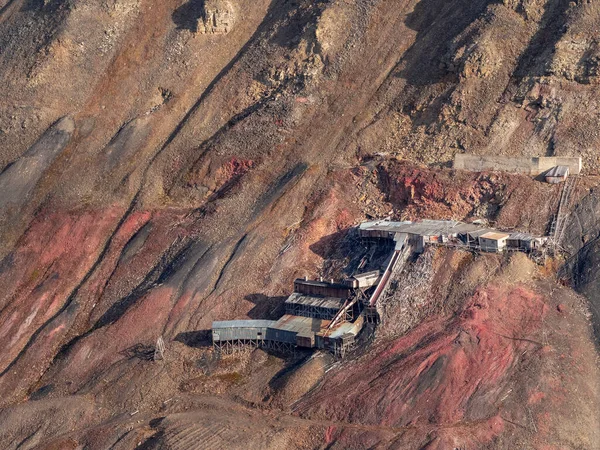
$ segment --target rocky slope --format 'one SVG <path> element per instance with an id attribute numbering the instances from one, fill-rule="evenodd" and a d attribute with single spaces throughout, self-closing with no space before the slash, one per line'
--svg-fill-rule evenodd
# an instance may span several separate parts
<path id="1" fill-rule="evenodd" d="M 338 368 L 323 378 L 329 363 L 319 364 L 305 376 L 279 358 L 218 362 L 204 351 L 205 333 L 213 319 L 274 316 L 294 277 L 335 271 L 336 252 L 349 227 L 368 216 L 482 217 L 504 226 L 542 232 L 547 229 L 560 190 L 523 178 L 425 169 L 445 167 L 456 152 L 516 155 L 582 155 L 587 175 L 598 172 L 598 6 L 597 2 L 420 0 L 416 1 L 193 0 L 152 2 L 145 0 L 0 0 L 0 70 L 4 84 L 0 97 L 0 344 L 1 439 L 7 448 L 127 448 L 185 448 L 215 434 L 214 447 L 231 447 L 244 435 L 262 447 L 316 448 L 324 444 L 416 448 L 446 444 L 472 432 L 480 444 L 467 440 L 465 446 L 594 447 L 598 442 L 591 412 L 598 407 L 597 367 L 584 305 L 567 289 L 560 290 L 543 274 L 516 283 L 490 284 L 476 277 L 472 289 L 455 295 L 451 308 L 432 307 L 409 327 L 387 331 L 347 372 Z M 507 321 L 501 330 L 492 324 L 514 313 L 496 305 L 532 306 L 528 326 Z M 159 335 L 168 343 L 165 363 L 148 360 Z M 487 350 L 500 352 L 503 363 L 487 375 Z M 344 402 L 335 385 L 347 379 L 355 403 Z M 543 346 L 494 338 L 496 333 L 543 342 Z M 498 390 L 476 391 L 488 375 L 498 382 Z M 546 363 L 565 375 L 549 379 L 543 372 Z M 578 187 L 581 198 L 597 183 L 591 178 Z M 548 342 L 538 340 L 546 332 L 540 321 L 555 330 Z M 594 264 L 593 252 L 579 252 L 584 264 Z M 583 391 L 581 417 L 571 411 Z M 597 224 L 593 214 L 583 233 L 592 233 Z M 373 371 L 361 370 L 364 358 L 373 360 Z M 386 401 L 379 399 L 388 386 L 397 386 Z M 540 402 L 550 388 L 563 393 Z M 326 410 L 328 398 L 345 409 Z M 499 400 L 519 384 L 519 395 Z M 290 405 L 298 399 L 301 411 L 291 415 Z M 419 407 L 409 412 L 403 404 L 410 399 Z M 287 380 L 309 380 L 301 386 L 288 385 Z M 207 424 L 207 411 L 212 411 L 216 425 Z M 524 350 L 533 355 L 530 362 L 520 360 Z M 563 315 L 555 312 L 559 302 L 567 305 Z M 471 344 L 480 333 L 485 345 Z M 561 354 L 576 360 L 565 366 Z M 250 427 L 260 416 L 263 428 Z M 483 295 L 489 307 L 478 308 Z"/>
<path id="2" fill-rule="evenodd" d="M 465 273 L 452 280 L 442 280 L 439 273 L 427 294 L 411 291 L 410 309 L 437 310 L 429 303 L 434 301 L 436 288 L 447 293 L 449 281 L 480 286 L 451 319 L 429 317 L 405 335 L 387 340 L 352 362 L 349 369 L 329 372 L 320 387 L 305 398 L 296 409 L 302 417 L 336 420 L 341 423 L 356 423 L 388 426 L 393 433 L 358 434 L 341 426 L 331 428 L 332 440 L 341 448 L 358 444 L 362 448 L 381 446 L 415 448 L 542 448 L 550 443 L 559 448 L 593 448 L 600 437 L 593 431 L 598 425 L 594 412 L 599 386 L 588 375 L 598 376 L 594 347 L 587 331 L 581 336 L 575 336 L 576 331 L 589 328 L 581 300 L 567 289 L 559 289 L 544 281 L 532 281 L 533 263 L 518 255 L 501 269 L 486 257 L 461 263 Z M 388 316 L 384 327 L 396 327 L 395 321 L 409 322 L 402 314 Z M 459 292 L 454 292 L 442 302 L 450 303 Z M 575 371 L 571 366 L 574 362 L 569 355 L 578 355 Z M 550 411 L 563 410 L 560 419 Z M 393 308 L 402 312 L 402 303 Z"/>

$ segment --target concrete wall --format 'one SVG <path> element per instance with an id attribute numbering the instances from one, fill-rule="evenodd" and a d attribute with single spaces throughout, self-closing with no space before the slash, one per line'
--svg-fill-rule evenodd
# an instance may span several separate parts
<path id="1" fill-rule="evenodd" d="M 454 161 L 454 169 L 465 170 L 478 172 L 487 171 L 501 171 L 526 174 L 536 176 L 556 166 L 561 165 L 568 166 L 571 175 L 576 175 L 580 173 L 582 168 L 581 157 L 533 157 L 535 158 L 524 157 L 481 156 L 465 154 L 456 154 Z"/>

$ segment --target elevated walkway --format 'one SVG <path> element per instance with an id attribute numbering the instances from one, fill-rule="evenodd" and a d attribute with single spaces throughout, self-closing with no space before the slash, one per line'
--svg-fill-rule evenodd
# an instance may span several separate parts
<path id="1" fill-rule="evenodd" d="M 373 293 L 368 303 L 371 308 L 376 307 L 378 301 L 385 293 L 389 286 L 391 279 L 396 275 L 401 272 L 408 258 L 414 251 L 413 246 L 407 243 L 400 248 L 401 249 L 396 248 L 384 273 L 379 284 Z"/>

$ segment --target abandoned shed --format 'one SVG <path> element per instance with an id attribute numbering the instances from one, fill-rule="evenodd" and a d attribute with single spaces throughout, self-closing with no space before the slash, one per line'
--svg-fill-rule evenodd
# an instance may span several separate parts
<path id="1" fill-rule="evenodd" d="M 359 236 L 364 239 L 370 240 L 377 239 L 386 239 L 396 241 L 396 250 L 400 246 L 404 245 L 405 239 L 411 245 L 416 253 L 422 253 L 426 244 L 446 243 L 450 238 L 454 238 L 459 234 L 478 229 L 476 225 L 462 223 L 457 221 L 447 220 L 424 220 L 417 222 L 406 221 L 402 222 L 378 221 L 368 222 L 362 223 L 359 227 Z"/>
<path id="2" fill-rule="evenodd" d="M 297 347 L 326 349 L 331 351 L 335 354 L 341 356 L 354 344 L 356 337 L 363 327 L 364 319 L 361 315 L 353 322 L 344 321 L 334 326 L 332 321 L 314 318 L 287 314 L 276 321 L 254 320 L 215 321 L 212 325 L 213 346 L 220 351 L 231 352 L 238 348 L 245 346 L 270 348 L 277 350 L 292 350 Z"/>
<path id="3" fill-rule="evenodd" d="M 307 317 L 295 316 L 286 314 L 268 329 L 267 334 L 267 340 L 290 344 L 295 346 L 311 348 L 315 346 L 315 334 L 328 326 L 331 321 Z"/>
<path id="4" fill-rule="evenodd" d="M 346 352 L 351 349 L 355 342 L 357 336 L 360 332 L 364 324 L 364 319 L 361 315 L 354 323 L 349 322 L 345 322 L 331 329 L 317 333 L 315 344 L 317 348 L 323 349 L 327 349 L 337 356 L 345 356 Z"/>
<path id="5" fill-rule="evenodd" d="M 551 169 L 545 173 L 545 179 L 547 183 L 553 184 L 557 184 L 566 181 L 569 175 L 569 166 L 556 166 Z"/>
<path id="6" fill-rule="evenodd" d="M 373 286 L 377 284 L 381 276 L 381 272 L 378 270 L 374 270 L 376 271 L 372 271 L 360 274 L 356 274 L 348 279 L 344 280 L 344 284 L 355 289 L 360 288 L 365 288 Z"/>
<path id="7" fill-rule="evenodd" d="M 407 236 L 407 244 L 411 246 L 413 252 L 422 253 L 426 245 L 437 244 L 456 246 L 464 245 L 476 250 L 478 249 L 488 252 L 500 252 L 507 248 L 529 252 L 539 250 L 545 242 L 544 238 L 534 237 L 525 233 L 513 233 L 513 239 L 509 239 L 509 234 L 489 228 L 483 228 L 477 223 L 465 223 L 449 220 L 424 220 L 417 222 L 393 222 L 388 220 L 363 222 L 359 227 L 359 236 L 368 242 L 385 239 L 390 243 L 395 242 L 397 251 L 401 248 L 400 241 L 405 242 L 398 237 Z"/>
<path id="8" fill-rule="evenodd" d="M 517 250 L 526 251 L 530 251 L 534 246 L 534 238 L 531 234 L 518 232 L 514 232 L 516 233 L 511 233 L 506 242 L 507 248 Z"/>
<path id="9" fill-rule="evenodd" d="M 226 348 L 233 345 L 252 345 L 257 346 L 261 345 L 267 335 L 267 329 L 275 324 L 275 321 L 265 320 L 233 320 L 231 321 L 219 321 L 213 322 L 212 329 L 212 333 L 213 345 L 220 348 Z"/>
<path id="10" fill-rule="evenodd" d="M 506 247 L 507 240 L 510 235 L 506 233 L 498 232 L 489 232 L 484 234 L 479 237 L 479 245 L 482 251 L 489 252 L 499 252 L 503 251 Z"/>
<path id="11" fill-rule="evenodd" d="M 478 229 L 465 233 L 466 240 L 466 244 L 467 244 L 471 247 L 479 247 L 480 245 L 480 240 L 479 240 L 481 236 L 494 231 L 495 230 L 485 228 L 483 229 Z"/>
<path id="12" fill-rule="evenodd" d="M 294 292 L 312 296 L 334 297 L 337 298 L 345 299 L 352 295 L 352 288 L 340 283 L 335 283 L 334 281 L 328 282 L 320 280 L 311 280 L 298 278 L 294 282 Z"/>

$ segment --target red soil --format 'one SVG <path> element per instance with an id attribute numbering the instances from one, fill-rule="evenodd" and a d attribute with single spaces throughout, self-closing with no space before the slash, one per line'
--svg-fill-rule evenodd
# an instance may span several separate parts
<path id="1" fill-rule="evenodd" d="M 526 338 L 535 332 L 548 310 L 541 297 L 525 287 L 490 286 L 475 293 L 459 316 L 451 320 L 439 319 L 422 324 L 407 335 L 373 350 L 351 369 L 336 372 L 326 379 L 322 389 L 303 401 L 299 408 L 300 414 L 309 417 L 378 425 L 393 428 L 435 428 L 438 440 L 433 448 L 451 448 L 457 436 L 463 435 L 463 444 L 469 447 L 489 442 L 503 430 L 505 425 L 500 415 L 504 386 L 523 351 L 537 351 L 541 346 Z M 446 427 L 454 427 L 460 423 L 465 432 L 455 429 L 446 431 Z"/>
<path id="2" fill-rule="evenodd" d="M 55 315 L 64 305 L 73 291 L 96 261 L 104 243 L 124 211 L 119 206 L 104 210 L 96 210 L 70 214 L 43 214 L 38 216 L 21 239 L 17 250 L 9 257 L 10 265 L 0 272 L 0 286 L 2 293 L 1 307 L 5 307 L 0 314 L 0 343 L 4 350 L 0 356 L 0 370 L 4 370 L 24 347 L 37 329 Z"/>
<path id="3" fill-rule="evenodd" d="M 555 212 L 558 198 L 558 187 L 535 181 L 529 176 L 500 173 L 477 173 L 462 171 L 424 169 L 394 161 L 380 165 L 379 172 L 382 190 L 388 193 L 388 199 L 404 217 L 411 219 L 425 218 L 462 220 L 475 217 L 495 220 L 503 227 L 523 227 L 530 231 L 542 233 L 547 225 L 546 218 Z M 538 214 L 531 216 L 527 211 L 538 211 Z"/>

